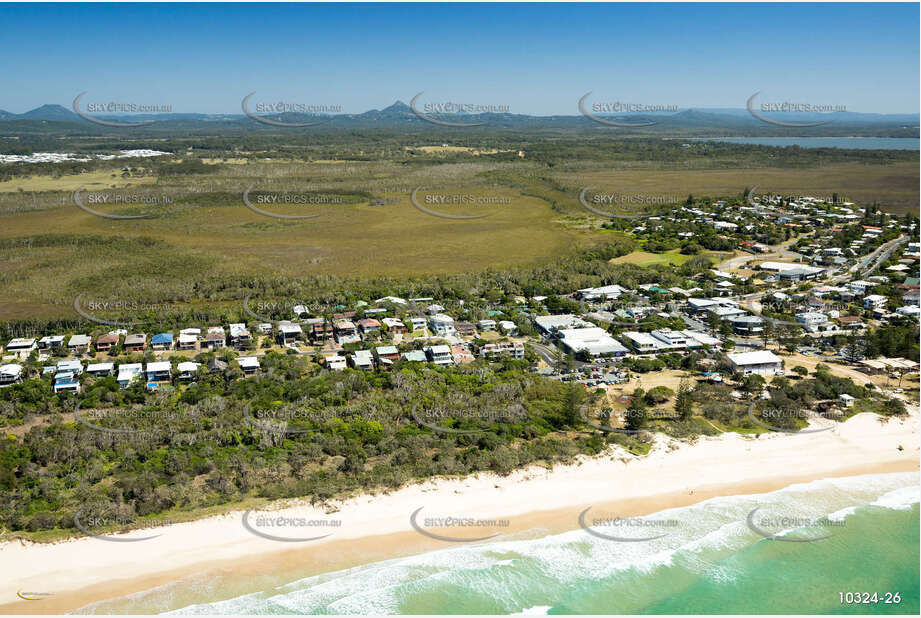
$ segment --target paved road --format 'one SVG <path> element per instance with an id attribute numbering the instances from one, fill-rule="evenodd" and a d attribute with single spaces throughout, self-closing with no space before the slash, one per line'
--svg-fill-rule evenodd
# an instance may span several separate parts
<path id="1" fill-rule="evenodd" d="M 549 366 L 554 367 L 558 364 L 558 353 L 555 349 L 544 344 L 531 341 L 527 344 L 531 346 L 541 359 L 545 361 Z"/>
<path id="2" fill-rule="evenodd" d="M 859 278 L 867 276 L 873 272 L 896 251 L 899 245 L 903 244 L 909 241 L 909 236 L 901 236 L 880 246 L 871 254 L 860 259 L 845 272 L 831 278 L 828 282 L 837 282 L 852 277 L 856 273 Z"/>
<path id="3" fill-rule="evenodd" d="M 846 271 L 830 278 L 825 283 L 830 286 L 847 279 L 864 277 L 876 270 L 881 264 L 889 258 L 899 245 L 908 242 L 909 237 L 901 236 L 880 246 L 871 254 L 860 259 Z M 767 294 L 774 291 L 770 289 L 737 297 L 742 302 L 746 302 L 755 305 Z M 800 256 L 793 252 L 787 252 L 793 255 Z"/>

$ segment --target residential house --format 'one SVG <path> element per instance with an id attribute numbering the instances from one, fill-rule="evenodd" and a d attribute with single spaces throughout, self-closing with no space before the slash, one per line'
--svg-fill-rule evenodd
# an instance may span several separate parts
<path id="1" fill-rule="evenodd" d="M 842 330 L 853 329 L 858 329 L 863 328 L 863 324 L 861 318 L 857 316 L 841 316 L 837 318 L 837 319 L 841 326 Z"/>
<path id="2" fill-rule="evenodd" d="M 810 311 L 795 314 L 795 319 L 806 331 L 814 333 L 819 332 L 823 330 L 827 330 L 828 316 L 823 313 Z"/>
<path id="3" fill-rule="evenodd" d="M 337 354 L 325 357 L 325 365 L 328 369 L 333 370 L 340 371 L 346 369 L 347 364 L 346 358 Z"/>
<path id="4" fill-rule="evenodd" d="M 70 371 L 60 371 L 55 374 L 53 385 L 53 392 L 57 394 L 63 392 L 79 393 L 81 390 L 80 381 L 79 383 L 78 375 Z"/>
<path id="5" fill-rule="evenodd" d="M 375 355 L 379 364 L 382 365 L 390 365 L 395 361 L 400 359 L 400 354 L 396 346 L 389 345 L 387 346 L 379 346 L 375 348 Z"/>
<path id="6" fill-rule="evenodd" d="M 311 340 L 315 342 L 323 341 L 327 341 L 333 338 L 335 333 L 334 328 L 332 323 L 324 318 L 314 318 L 305 322 L 309 329 Z"/>
<path id="7" fill-rule="evenodd" d="M 213 326 L 207 328 L 204 338 L 203 345 L 206 350 L 214 350 L 222 348 L 226 346 L 226 334 L 224 328 L 221 326 Z"/>
<path id="8" fill-rule="evenodd" d="M 334 326 L 337 342 L 341 344 L 357 342 L 361 340 L 358 331 L 357 325 L 349 319 L 339 319 L 334 322 Z"/>
<path id="9" fill-rule="evenodd" d="M 385 317 L 382 321 L 390 334 L 405 334 L 409 332 L 402 320 L 395 318 Z"/>
<path id="10" fill-rule="evenodd" d="M 479 320 L 477 324 L 477 328 L 482 332 L 496 331 L 497 326 L 496 321 L 489 319 L 485 319 L 483 320 Z"/>
<path id="11" fill-rule="evenodd" d="M 229 325 L 230 341 L 230 345 L 237 350 L 247 347 L 253 342 L 253 338 L 251 334 L 244 323 L 234 323 Z"/>
<path id="12" fill-rule="evenodd" d="M 13 363 L 0 366 L 0 386 L 4 386 L 16 383 L 21 380 L 23 372 L 23 366 L 14 363 Z"/>
<path id="13" fill-rule="evenodd" d="M 411 326 L 412 332 L 420 331 L 424 331 L 427 323 L 426 319 L 422 317 L 410 317 L 409 319 Z"/>
<path id="14" fill-rule="evenodd" d="M 108 333 L 100 336 L 96 339 L 96 350 L 99 352 L 107 352 L 117 346 L 119 342 L 120 336 L 115 333 Z"/>
<path id="15" fill-rule="evenodd" d="M 56 366 L 56 371 L 58 374 L 63 373 L 69 373 L 75 376 L 82 375 L 84 368 L 81 360 L 63 360 L 58 362 Z"/>
<path id="16" fill-rule="evenodd" d="M 399 297 L 389 296 L 385 296 L 385 297 L 375 300 L 375 304 L 388 303 L 400 305 L 404 305 L 408 302 L 404 299 Z"/>
<path id="17" fill-rule="evenodd" d="M 183 332 L 180 332 L 178 340 L 178 350 L 194 351 L 197 347 L 198 341 L 198 335 L 201 331 L 198 329 L 190 329 L 199 331 L 198 334 Z"/>
<path id="18" fill-rule="evenodd" d="M 861 280 L 855 280 L 857 281 L 852 281 L 846 284 L 846 286 L 853 291 L 858 294 L 866 294 L 868 290 L 872 288 L 879 284 L 874 282 Z"/>
<path id="19" fill-rule="evenodd" d="M 236 360 L 240 368 L 246 376 L 256 375 L 260 368 L 260 364 L 258 358 L 254 356 L 240 356 Z"/>
<path id="20" fill-rule="evenodd" d="M 358 321 L 358 326 L 363 336 L 379 333 L 381 330 L 381 323 L 376 319 L 367 317 Z"/>
<path id="21" fill-rule="evenodd" d="M 112 362 L 104 362 L 100 363 L 93 363 L 88 365 L 86 369 L 86 373 L 95 377 L 108 377 L 114 375 L 115 364 Z"/>
<path id="22" fill-rule="evenodd" d="M 173 332 L 166 332 L 153 335 L 151 339 L 151 348 L 156 351 L 162 351 L 171 350 L 173 347 Z"/>
<path id="23" fill-rule="evenodd" d="M 302 332 L 301 326 L 288 321 L 282 321 L 278 323 L 276 331 L 278 342 L 282 345 L 287 345 L 295 342 L 301 336 Z"/>
<path id="24" fill-rule="evenodd" d="M 493 359 L 501 357 L 508 357 L 516 359 L 523 359 L 525 355 L 524 345 L 519 342 L 502 342 L 498 343 L 492 343 L 483 345 L 479 351 L 481 357 L 488 359 Z"/>
<path id="25" fill-rule="evenodd" d="M 72 335 L 68 343 L 68 351 L 73 354 L 81 354 L 88 351 L 90 345 L 92 340 L 90 336 L 81 334 Z"/>
<path id="26" fill-rule="evenodd" d="M 43 336 L 38 342 L 38 349 L 44 349 L 53 350 L 62 347 L 64 343 L 64 336 Z"/>
<path id="27" fill-rule="evenodd" d="M 429 318 L 429 327 L 434 334 L 441 337 L 449 337 L 455 335 L 456 332 L 453 319 L 452 317 L 442 313 L 436 313 Z"/>
<path id="28" fill-rule="evenodd" d="M 888 301 L 887 297 L 875 294 L 864 296 L 863 303 L 864 308 L 872 310 L 878 310 L 883 308 Z"/>
<path id="29" fill-rule="evenodd" d="M 454 325 L 455 331 L 458 336 L 470 337 L 476 335 L 476 329 L 473 323 L 466 321 L 457 321 Z"/>
<path id="30" fill-rule="evenodd" d="M 197 374 L 200 363 L 189 361 L 178 362 L 177 369 L 176 379 L 182 381 L 191 381 L 197 378 Z"/>
<path id="31" fill-rule="evenodd" d="M 475 358 L 466 344 L 460 343 L 451 345 L 452 358 L 455 364 L 464 364 L 474 362 Z"/>
<path id="32" fill-rule="evenodd" d="M 137 333 L 135 334 L 130 334 L 125 337 L 123 348 L 125 352 L 143 352 L 146 348 L 147 335 L 143 333 Z"/>
<path id="33" fill-rule="evenodd" d="M 368 350 L 358 350 L 349 356 L 349 360 L 354 368 L 362 370 L 372 370 L 374 366 L 372 353 Z"/>
<path id="34" fill-rule="evenodd" d="M 514 335 L 518 333 L 517 325 L 513 322 L 508 320 L 500 321 L 498 325 L 501 332 L 506 335 Z"/>
<path id="35" fill-rule="evenodd" d="M 410 350 L 412 351 L 401 353 L 403 360 L 410 362 L 427 362 L 427 358 L 426 353 L 422 350 Z"/>
<path id="36" fill-rule="evenodd" d="M 450 346 L 446 345 L 437 345 L 424 348 L 424 350 L 429 360 L 436 365 L 449 365 L 453 364 L 453 357 Z"/>
<path id="37" fill-rule="evenodd" d="M 128 388 L 143 372 L 142 364 L 138 363 L 134 363 L 130 364 L 122 364 L 118 366 L 118 370 L 117 381 L 122 388 Z"/>
<path id="38" fill-rule="evenodd" d="M 145 374 L 149 387 L 151 383 L 170 382 L 171 378 L 172 367 L 170 361 L 159 361 L 147 363 L 145 373 Z"/>
<path id="39" fill-rule="evenodd" d="M 14 354 L 22 358 L 27 357 L 33 350 L 37 349 L 36 338 L 14 338 L 9 341 L 5 347 L 5 351 L 10 354 Z"/>
<path id="40" fill-rule="evenodd" d="M 228 369 L 229 365 L 225 360 L 214 358 L 209 361 L 207 365 L 208 371 L 211 374 L 223 373 Z"/>

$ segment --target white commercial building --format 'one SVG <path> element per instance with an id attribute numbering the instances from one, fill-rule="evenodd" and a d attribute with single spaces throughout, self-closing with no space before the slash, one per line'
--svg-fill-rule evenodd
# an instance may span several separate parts
<path id="1" fill-rule="evenodd" d="M 576 296 L 581 299 L 589 301 L 612 299 L 617 299 L 621 294 L 630 291 L 620 286 L 615 284 L 599 287 L 581 289 L 577 291 Z"/>
<path id="2" fill-rule="evenodd" d="M 604 329 L 596 327 L 567 329 L 559 331 L 561 338 L 560 343 L 565 349 L 574 353 L 584 351 L 593 356 L 608 355 L 616 357 L 622 357 L 628 353 L 628 349 L 608 334 Z"/>
<path id="3" fill-rule="evenodd" d="M 634 350 L 639 353 L 653 353 L 665 350 L 668 348 L 667 344 L 648 333 L 633 331 L 623 332 L 624 337 L 629 340 L 629 343 Z"/>
<path id="4" fill-rule="evenodd" d="M 731 353 L 727 355 L 732 371 L 742 373 L 745 375 L 755 374 L 765 376 L 772 376 L 782 369 L 782 360 L 770 351 L 766 350 L 741 353 Z"/>
<path id="5" fill-rule="evenodd" d="M 596 327 L 595 325 L 586 321 L 579 317 L 572 314 L 563 314 L 559 315 L 539 316 L 533 319 L 539 330 L 546 334 L 550 334 L 555 331 L 567 329 L 586 328 Z"/>

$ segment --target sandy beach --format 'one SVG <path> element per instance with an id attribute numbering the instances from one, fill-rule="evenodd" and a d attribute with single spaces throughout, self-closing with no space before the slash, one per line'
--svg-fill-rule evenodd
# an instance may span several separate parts
<path id="1" fill-rule="evenodd" d="M 280 516 L 326 523 L 320 527 L 267 526 L 268 508 L 245 517 L 241 512 L 110 537 L 118 539 L 157 537 L 135 542 L 115 542 L 88 537 L 50 544 L 15 542 L 0 543 L 0 613 L 60 613 L 97 601 L 129 595 L 187 577 L 209 575 L 238 579 L 237 593 L 259 588 L 254 576 L 269 573 L 321 573 L 388 558 L 455 546 L 456 542 L 440 540 L 414 530 L 410 517 L 420 508 L 415 522 L 434 534 L 462 538 L 530 531 L 546 534 L 579 528 L 578 515 L 587 508 L 624 517 L 647 514 L 673 507 L 685 506 L 717 496 L 762 493 L 797 483 L 824 478 L 919 470 L 919 413 L 913 406 L 909 417 L 885 421 L 872 414 L 860 414 L 830 430 L 813 433 L 764 435 L 758 438 L 727 434 L 685 445 L 660 436 L 649 456 L 637 457 L 618 451 L 553 470 L 531 468 L 503 477 L 485 473 L 463 479 L 443 479 L 412 485 L 387 494 L 357 497 L 336 505 L 335 512 L 291 502 L 276 505 L 271 512 L 273 521 Z M 505 527 L 437 527 L 425 525 L 426 519 L 445 517 L 508 521 Z M 45 594 L 36 601 L 18 600 L 17 591 Z M 273 540 L 257 534 L 287 538 L 325 537 L 301 542 Z"/>

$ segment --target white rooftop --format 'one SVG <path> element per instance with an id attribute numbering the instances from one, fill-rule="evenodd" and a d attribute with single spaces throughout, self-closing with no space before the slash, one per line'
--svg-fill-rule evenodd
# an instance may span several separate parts
<path id="1" fill-rule="evenodd" d="M 781 364 L 781 359 L 771 352 L 767 350 L 758 350 L 758 351 L 739 353 L 731 353 L 726 356 L 735 364 L 741 366 L 750 365 L 777 364 Z"/>
<path id="2" fill-rule="evenodd" d="M 259 368 L 260 365 L 257 357 L 239 357 L 236 359 L 238 364 L 241 368 Z"/>

